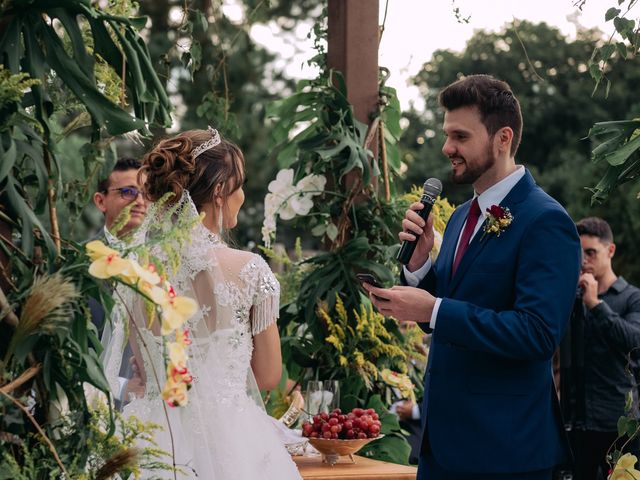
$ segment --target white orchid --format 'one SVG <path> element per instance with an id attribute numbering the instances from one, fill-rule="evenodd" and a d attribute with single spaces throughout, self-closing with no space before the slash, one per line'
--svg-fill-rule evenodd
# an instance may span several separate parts
<path id="1" fill-rule="evenodd" d="M 265 210 L 263 226 L 261 232 L 265 246 L 269 247 L 272 238 L 275 234 L 277 216 L 284 220 L 290 220 L 298 216 L 307 215 L 313 207 L 313 197 L 322 193 L 326 184 L 326 178 L 322 175 L 311 174 L 301 179 L 298 183 L 294 185 L 294 169 L 283 169 L 278 172 L 276 179 L 270 182 L 268 186 L 269 193 L 265 197 Z"/>
<path id="2" fill-rule="evenodd" d="M 311 192 L 316 191 L 320 192 L 324 191 L 326 183 L 326 177 L 319 175 L 312 174 L 306 177 L 305 177 L 299 181 L 297 185 L 300 191 L 307 192 Z"/>
<path id="3" fill-rule="evenodd" d="M 294 173 L 293 169 L 284 169 L 279 171 L 277 175 L 275 180 L 271 181 L 268 186 L 268 190 L 274 194 L 278 194 L 293 187 L 293 181 Z"/>

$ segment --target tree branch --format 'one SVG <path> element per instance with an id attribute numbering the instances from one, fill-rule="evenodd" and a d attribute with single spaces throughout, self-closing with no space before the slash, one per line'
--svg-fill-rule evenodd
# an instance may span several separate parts
<path id="1" fill-rule="evenodd" d="M 0 387 L 0 391 L 3 393 L 8 394 L 22 385 L 38 374 L 42 369 L 42 364 L 37 364 L 37 365 L 30 367 L 20 375 L 20 376 L 4 386 Z"/>
<path id="2" fill-rule="evenodd" d="M 67 472 L 52 442 L 47 436 L 41 427 L 25 406 L 23 405 L 16 399 L 7 393 L 0 389 L 0 394 L 6 397 L 24 413 L 34 426 L 43 438 L 43 439 L 48 446 L 54 457 L 61 469 L 65 478 L 69 478 Z"/>
<path id="3" fill-rule="evenodd" d="M 2 289 L 0 287 L 0 321 L 3 320 L 10 325 L 17 328 L 19 321 L 7 299 Z"/>

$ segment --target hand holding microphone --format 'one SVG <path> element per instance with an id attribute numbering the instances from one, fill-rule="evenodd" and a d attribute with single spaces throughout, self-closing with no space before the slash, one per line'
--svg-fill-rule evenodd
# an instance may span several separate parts
<path id="1" fill-rule="evenodd" d="M 403 242 L 397 258 L 400 263 L 407 266 L 410 271 L 414 271 L 420 267 L 426 262 L 434 244 L 433 222 L 429 215 L 434 204 L 442 189 L 442 184 L 437 178 L 430 178 L 424 184 L 424 192 L 420 201 L 411 205 L 402 223 L 403 231 L 399 233 L 399 239 Z"/>

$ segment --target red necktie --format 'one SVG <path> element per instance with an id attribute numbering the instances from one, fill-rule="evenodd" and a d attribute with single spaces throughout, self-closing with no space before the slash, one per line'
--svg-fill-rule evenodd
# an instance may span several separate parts
<path id="1" fill-rule="evenodd" d="M 468 213 L 466 222 L 458 247 L 452 267 L 452 276 L 454 275 L 464 254 L 467 249 L 481 213 L 477 198 L 476 196 L 473 200 Z"/>

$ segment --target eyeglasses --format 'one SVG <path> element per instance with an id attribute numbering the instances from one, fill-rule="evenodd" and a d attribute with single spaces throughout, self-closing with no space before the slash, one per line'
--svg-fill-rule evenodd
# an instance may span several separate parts
<path id="1" fill-rule="evenodd" d="M 109 191 L 119 191 L 122 198 L 126 200 L 137 200 L 138 195 L 142 195 L 143 199 L 145 194 L 144 190 L 133 187 L 122 187 L 118 188 L 114 188 L 108 189 L 103 192 L 107 193 Z"/>

